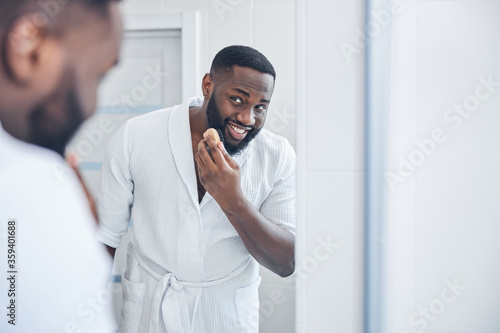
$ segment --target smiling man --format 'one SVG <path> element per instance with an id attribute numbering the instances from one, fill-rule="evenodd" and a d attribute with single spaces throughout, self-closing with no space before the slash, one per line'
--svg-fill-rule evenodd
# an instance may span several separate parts
<path id="1" fill-rule="evenodd" d="M 109 146 L 102 173 L 101 189 L 98 199 L 100 222 L 100 238 L 114 253 L 127 229 L 131 217 L 133 221 L 132 241 L 128 249 L 127 269 L 122 277 L 124 303 L 122 309 L 121 332 L 258 332 L 258 311 L 259 263 L 281 276 L 288 276 L 294 272 L 295 210 L 296 189 L 295 178 L 295 152 L 286 140 L 263 129 L 275 84 L 276 72 L 265 56 L 250 47 L 230 46 L 220 51 L 214 58 L 210 73 L 205 75 L 202 82 L 203 98 L 194 98 L 184 104 L 161 110 L 130 120 L 116 133 Z M 216 143 L 206 132 L 208 128 L 218 129 L 223 133 L 224 143 Z"/>

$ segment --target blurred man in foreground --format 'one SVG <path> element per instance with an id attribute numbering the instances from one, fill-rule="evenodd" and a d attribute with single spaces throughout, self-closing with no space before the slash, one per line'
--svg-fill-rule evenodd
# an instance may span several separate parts
<path id="1" fill-rule="evenodd" d="M 0 281 L 2 312 L 0 332 L 111 332 L 115 326 L 112 310 L 112 294 L 106 289 L 111 262 L 103 247 L 95 242 L 95 221 L 80 183 L 62 157 L 66 144 L 82 122 L 95 111 L 98 84 L 107 71 L 117 63 L 122 36 L 122 25 L 118 2 L 111 0 L 1 0 L 0 5 L 0 252 L 2 273 L 8 276 Z"/>

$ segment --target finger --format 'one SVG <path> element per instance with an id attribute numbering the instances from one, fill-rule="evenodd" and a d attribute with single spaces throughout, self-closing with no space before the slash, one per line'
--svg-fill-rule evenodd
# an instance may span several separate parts
<path id="1" fill-rule="evenodd" d="M 203 135 L 208 146 L 213 150 L 215 150 L 217 148 L 217 144 L 212 136 L 213 135 L 208 134 L 208 132 L 205 132 Z"/>
<path id="2" fill-rule="evenodd" d="M 205 139 L 206 143 L 208 147 L 208 151 L 212 157 L 213 160 L 216 165 L 219 165 L 223 160 L 222 156 L 216 157 L 216 152 L 218 149 L 217 143 L 216 142 L 212 136 L 213 135 L 208 134 L 206 131 L 203 135 Z"/>
<path id="3" fill-rule="evenodd" d="M 204 162 L 201 158 L 199 154 L 199 153 L 198 151 L 195 155 L 195 159 L 196 159 L 199 171 L 201 171 L 201 168 L 206 166 Z"/>
<path id="4" fill-rule="evenodd" d="M 223 152 L 224 151 L 220 149 L 222 142 L 216 143 L 215 142 L 211 136 L 208 137 L 210 138 L 206 140 L 209 141 L 210 139 L 210 147 L 209 145 L 211 155 L 213 158 L 215 165 L 220 166 L 226 165 L 227 164 L 224 157 Z"/>
<path id="5" fill-rule="evenodd" d="M 84 183 L 78 168 L 79 162 L 80 164 L 80 160 L 79 156 L 74 153 L 71 153 L 66 156 L 66 160 L 71 168 L 75 173 L 80 182 L 84 185 Z"/>
<path id="6" fill-rule="evenodd" d="M 225 148 L 223 142 L 220 142 L 218 145 L 218 151 L 220 152 L 224 159 L 227 164 L 233 169 L 235 169 L 239 167 L 238 163 L 231 157 Z"/>
<path id="7" fill-rule="evenodd" d="M 201 180 L 204 168 L 206 168 L 206 165 L 205 167 L 204 163 L 198 153 L 197 154 L 196 152 L 195 157 L 197 164 L 197 170 L 199 179 Z"/>
<path id="8" fill-rule="evenodd" d="M 207 173 L 207 168 L 202 159 L 200 155 L 197 153 L 195 156 L 197 162 L 197 168 L 199 180 L 202 186 L 206 189 L 205 187 L 204 180 Z"/>
<path id="9" fill-rule="evenodd" d="M 68 153 L 68 154 L 66 157 L 66 161 L 73 167 L 77 167 L 80 163 L 80 157 L 76 153 L 70 152 L 72 153 Z"/>
<path id="10" fill-rule="evenodd" d="M 79 181 L 83 189 L 84 193 L 86 197 L 91 210 L 92 214 L 95 219 L 96 223 L 98 220 L 98 216 L 97 207 L 94 200 L 89 191 L 78 168 L 79 163 L 80 159 L 79 156 L 73 153 L 70 153 L 66 158 L 67 161 L 70 166 L 73 170 Z"/>
<path id="11" fill-rule="evenodd" d="M 200 157 L 203 161 L 205 165 L 205 166 L 210 167 L 215 166 L 214 162 L 208 152 L 207 149 L 205 140 L 202 140 L 198 145 L 198 153 Z"/>
<path id="12" fill-rule="evenodd" d="M 80 172 L 78 167 L 79 163 L 79 157 L 75 154 L 72 153 L 67 156 L 66 159 L 72 170 L 73 170 L 82 186 L 87 197 L 90 197 L 90 195 L 83 179 Z"/>
<path id="13" fill-rule="evenodd" d="M 204 136 L 210 149 L 210 152 L 213 157 L 214 161 L 216 165 L 222 165 L 226 164 L 225 159 L 223 154 L 223 150 L 220 149 L 221 143 L 223 146 L 223 142 L 221 141 L 220 140 L 217 144 L 216 142 L 211 135 L 210 135 L 206 132 L 205 131 Z"/>

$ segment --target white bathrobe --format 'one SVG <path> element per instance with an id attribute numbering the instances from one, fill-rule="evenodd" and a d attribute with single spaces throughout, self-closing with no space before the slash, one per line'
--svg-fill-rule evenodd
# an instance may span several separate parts
<path id="1" fill-rule="evenodd" d="M 118 247 L 132 216 L 133 222 L 132 241 L 129 248 L 127 269 L 122 277 L 124 301 L 120 329 L 122 333 L 141 332 L 194 332 L 198 333 L 209 332 L 258 332 L 258 287 L 260 283 L 258 263 L 251 256 L 236 231 L 208 191 L 199 204 L 189 121 L 189 106 L 201 105 L 202 99 L 194 98 L 184 104 L 150 113 L 130 120 L 116 133 L 110 143 L 103 166 L 101 188 L 98 198 L 100 221 L 100 240 L 112 247 Z M 295 203 L 296 197 L 296 158 L 293 149 L 286 139 L 263 130 L 243 152 L 234 158 L 240 166 L 242 191 L 250 202 L 269 220 L 294 233 L 296 221 Z"/>
<path id="2" fill-rule="evenodd" d="M 55 332 L 112 333 L 116 326 L 113 309 L 111 289 L 107 289 L 112 264 L 104 246 L 96 241 L 96 225 L 83 190 L 75 174 L 61 157 L 52 151 L 17 140 L 4 131 L 0 125 L 0 267 L 2 273 L 0 284 L 0 302 L 2 310 L 0 333 L 28 332 L 51 333 Z M 8 323 L 7 306 L 11 304 L 11 300 L 15 302 L 16 316 L 15 326 Z M 7 277 L 13 276 L 6 271 L 15 271 L 15 288 L 11 289 Z M 8 222 L 14 219 L 16 223 L 15 230 L 8 230 Z M 8 244 L 8 232 L 17 237 L 14 245 L 12 238 Z M 7 261 L 8 250 L 12 250 L 10 254 L 11 263 Z"/>

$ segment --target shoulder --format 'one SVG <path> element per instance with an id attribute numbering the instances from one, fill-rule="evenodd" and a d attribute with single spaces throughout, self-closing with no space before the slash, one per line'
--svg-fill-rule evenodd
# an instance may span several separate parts
<path id="1" fill-rule="evenodd" d="M 139 116 L 133 118 L 128 121 L 131 125 L 132 126 L 140 126 L 146 124 L 148 124 L 152 122 L 164 120 L 168 120 L 168 118 L 171 112 L 174 107 L 170 107 L 168 108 L 164 108 L 149 112 Z"/>
<path id="2" fill-rule="evenodd" d="M 255 139 L 253 147 L 255 151 L 256 149 L 260 154 L 264 154 L 268 158 L 280 160 L 282 161 L 285 160 L 295 163 L 296 155 L 295 151 L 286 138 L 279 135 L 273 133 L 266 129 L 262 129 Z"/>
<path id="3" fill-rule="evenodd" d="M 0 131 L 0 151 L 2 155 L 2 163 L 0 163 L 0 195 L 5 202 L 17 202 L 22 197 L 22 201 L 34 204 L 46 201 L 48 205 L 58 206 L 57 199 L 61 199 L 65 203 L 71 204 L 76 202 L 80 207 L 85 207 L 80 201 L 85 202 L 83 191 L 77 178 L 73 171 L 62 157 L 53 151 L 17 140 L 6 133 Z"/>
<path id="4" fill-rule="evenodd" d="M 164 108 L 139 116 L 133 118 L 127 121 L 126 125 L 131 129 L 139 128 L 142 129 L 145 127 L 149 128 L 154 127 L 162 127 L 166 126 L 169 122 L 171 118 L 173 118 L 172 121 L 176 121 L 180 119 L 178 118 L 184 119 L 183 115 L 189 111 L 189 107 L 197 105 L 199 106 L 203 102 L 203 98 L 194 97 L 180 104 L 168 108 Z M 172 114 L 177 115 L 172 117 Z"/>
<path id="5" fill-rule="evenodd" d="M 0 202 L 2 207 L 0 216 L 10 218 L 20 218 L 36 234 L 41 234 L 47 230 L 57 231 L 58 234 L 73 235 L 84 243 L 89 243 L 95 228 L 95 224 L 82 187 L 74 172 L 61 156 L 46 149 L 20 142 L 14 139 L 0 142 L 1 150 L 7 160 L 0 164 Z"/>
<path id="6" fill-rule="evenodd" d="M 157 127 L 166 126 L 168 123 L 171 112 L 174 107 L 169 108 L 165 108 L 150 112 L 130 119 L 125 123 L 124 127 L 130 132 L 141 131 L 145 129 L 149 129 Z"/>
<path id="7" fill-rule="evenodd" d="M 153 141 L 154 142 L 159 140 L 161 135 L 166 133 L 167 131 L 170 115 L 173 108 L 164 108 L 141 115 L 137 116 L 126 121 L 113 135 L 107 147 L 107 150 L 116 151 L 130 151 L 131 147 L 144 141 L 147 142 Z"/>
<path id="8" fill-rule="evenodd" d="M 2 163 L 0 163 L 0 177 L 3 189 L 9 184 L 15 185 L 16 183 L 28 181 L 34 184 L 45 184 L 60 180 L 62 181 L 70 168 L 68 166 L 62 157 L 53 151 L 17 140 L 3 132 L 0 138 L 0 149 L 2 156 Z"/>
<path id="9" fill-rule="evenodd" d="M 85 244 L 89 244 L 95 231 L 95 223 L 89 208 L 85 194 L 79 181 L 74 172 L 62 157 L 51 151 L 13 139 L 0 142 L 0 148 L 7 160 L 0 164 L 0 192 L 1 216 L 7 215 L 11 218 L 20 218 L 24 224 L 28 224 L 35 235 L 40 234 L 48 230 L 57 231 L 58 234 L 73 235 Z"/>
<path id="10" fill-rule="evenodd" d="M 287 139 L 279 135 L 273 133 L 263 128 L 252 143 L 249 159 L 250 159 L 250 163 L 253 167 L 262 169 L 262 172 L 266 173 L 272 176 L 275 181 L 280 181 L 294 175 L 296 172 L 296 154 L 293 148 L 290 144 Z"/>
<path id="11" fill-rule="evenodd" d="M 34 311 L 42 315 L 34 316 L 30 322 L 21 325 L 39 326 L 56 330 L 55 324 L 64 325 L 74 316 L 74 312 L 88 295 L 95 295 L 106 286 L 106 280 L 112 265 L 107 258 L 104 248 L 95 241 L 95 223 L 89 209 L 86 198 L 75 175 L 60 156 L 42 148 L 25 146 L 15 154 L 6 153 L 13 159 L 0 164 L 0 220 L 5 221 L 12 219 L 16 220 L 16 235 L 19 240 L 19 267 L 28 283 L 20 294 L 20 312 Z M 106 328 L 112 325 L 112 318 L 109 311 L 102 311 L 99 315 L 101 325 Z M 48 323 L 42 319 L 50 315 L 50 311 L 58 311 L 58 318 Z"/>

